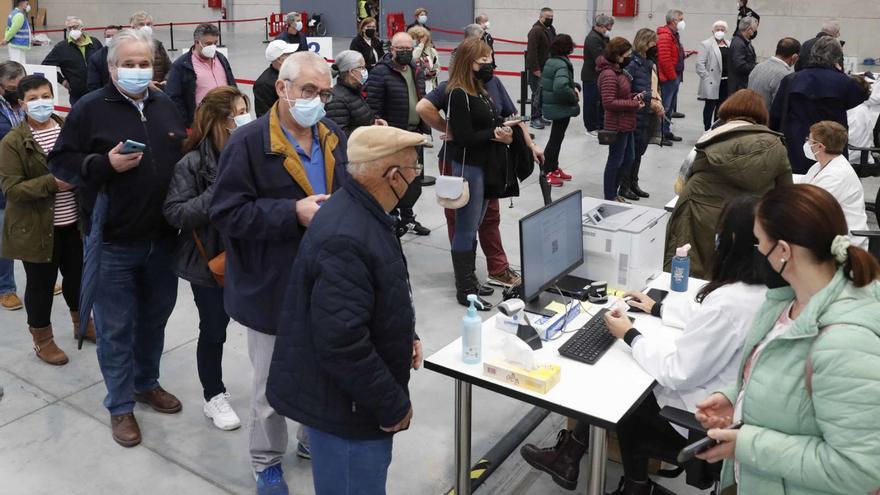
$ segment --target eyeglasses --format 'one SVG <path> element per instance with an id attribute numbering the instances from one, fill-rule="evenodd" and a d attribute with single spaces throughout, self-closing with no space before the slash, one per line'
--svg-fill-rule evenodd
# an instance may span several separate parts
<path id="1" fill-rule="evenodd" d="M 417 174 L 420 174 L 424 167 L 422 164 L 418 164 L 415 166 L 398 166 L 398 168 L 403 169 L 410 169 L 415 170 Z"/>
<path id="2" fill-rule="evenodd" d="M 333 94 L 331 90 L 326 90 L 322 91 L 314 85 L 309 84 L 300 88 L 300 97 L 307 99 L 312 99 L 316 97 L 320 97 L 320 100 L 325 104 L 330 102 L 333 98 Z"/>

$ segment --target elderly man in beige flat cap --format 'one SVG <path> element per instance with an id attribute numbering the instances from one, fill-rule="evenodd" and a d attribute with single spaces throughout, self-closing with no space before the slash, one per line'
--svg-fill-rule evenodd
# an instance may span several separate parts
<path id="1" fill-rule="evenodd" d="M 391 458 L 393 434 L 409 427 L 413 414 L 408 388 L 410 370 L 422 366 L 422 347 L 415 331 L 415 316 L 405 256 L 394 230 L 395 220 L 389 214 L 422 169 L 417 160 L 417 147 L 430 146 L 425 135 L 390 127 L 372 126 L 357 128 L 347 141 L 350 179 L 319 208 L 301 242 L 284 302 L 266 392 L 269 402 L 276 411 L 306 426 L 310 439 L 314 483 L 316 494 L 383 493 Z"/>

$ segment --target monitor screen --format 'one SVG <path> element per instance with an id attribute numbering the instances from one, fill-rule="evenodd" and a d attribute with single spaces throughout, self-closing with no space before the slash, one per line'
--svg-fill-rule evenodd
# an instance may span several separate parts
<path id="1" fill-rule="evenodd" d="M 582 192 L 578 190 L 528 215 L 520 220 L 520 232 L 522 283 L 522 299 L 527 302 L 538 296 L 545 289 L 552 286 L 562 277 L 575 268 L 583 263 L 584 256 L 582 222 Z"/>

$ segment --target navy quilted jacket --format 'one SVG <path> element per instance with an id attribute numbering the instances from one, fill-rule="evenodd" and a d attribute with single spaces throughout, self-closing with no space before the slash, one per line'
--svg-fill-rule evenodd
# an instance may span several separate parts
<path id="1" fill-rule="evenodd" d="M 281 414 L 303 424 L 345 438 L 370 439 L 388 436 L 379 426 L 391 427 L 401 421 L 410 409 L 408 385 L 410 375 L 415 319 L 406 261 L 394 229 L 394 221 L 368 192 L 354 180 L 349 180 L 319 210 L 302 240 L 285 297 L 266 392 L 270 404 Z"/>

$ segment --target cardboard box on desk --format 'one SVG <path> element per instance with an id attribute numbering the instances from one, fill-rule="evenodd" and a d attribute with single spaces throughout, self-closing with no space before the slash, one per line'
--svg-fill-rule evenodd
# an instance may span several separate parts
<path id="1" fill-rule="evenodd" d="M 549 392 L 561 380 L 561 367 L 555 364 L 541 365 L 532 370 L 526 369 L 500 358 L 493 358 L 483 362 L 483 374 L 488 377 L 503 381 L 509 384 L 542 394 Z"/>

